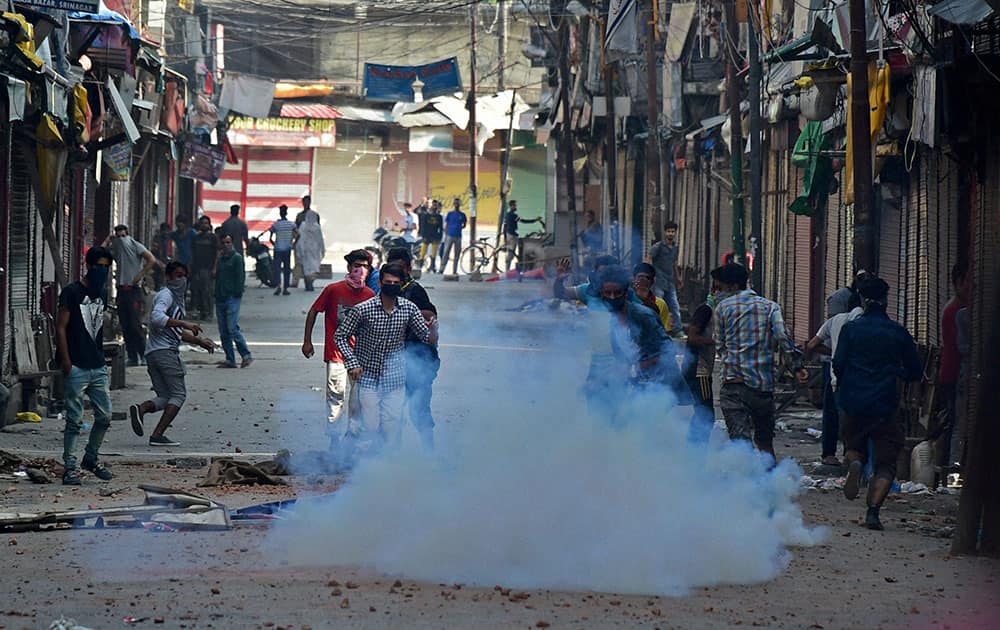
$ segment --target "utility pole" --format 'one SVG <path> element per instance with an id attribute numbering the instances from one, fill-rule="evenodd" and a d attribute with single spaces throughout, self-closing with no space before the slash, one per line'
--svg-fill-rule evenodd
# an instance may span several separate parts
<path id="1" fill-rule="evenodd" d="M 470 180 L 470 233 L 471 243 L 476 241 L 478 194 L 477 115 L 476 117 L 477 91 L 476 85 L 477 79 L 477 36 L 478 0 L 474 0 L 470 5 L 470 77 L 471 85 L 468 98 L 470 150 L 469 158 Z"/>
<path id="2" fill-rule="evenodd" d="M 762 143 L 761 92 L 762 70 L 760 44 L 761 34 L 758 30 L 758 24 L 762 25 L 755 5 L 751 1 L 748 5 L 749 13 L 749 32 L 748 45 L 749 67 L 749 121 L 750 143 L 749 186 L 751 227 L 750 236 L 754 249 L 754 264 L 751 275 L 753 287 L 759 292 L 763 289 L 762 199 L 763 195 L 762 186 L 763 175 L 762 170 Z"/>
<path id="3" fill-rule="evenodd" d="M 608 221 L 614 221 L 618 220 L 617 199 L 617 145 L 616 126 L 617 120 L 614 102 L 614 91 L 613 87 L 614 71 L 614 65 L 607 60 L 607 53 L 605 49 L 603 74 L 607 116 L 606 120 L 605 153 L 604 157 L 606 171 L 608 194 Z M 610 9 L 611 0 L 607 0 L 605 7 L 605 15 Z M 606 42 L 607 38 L 606 31 L 601 40 Z M 620 247 L 621 243 L 616 243 L 616 248 Z"/>
<path id="4" fill-rule="evenodd" d="M 498 16 L 498 28 L 497 32 L 498 46 L 497 92 L 501 92 L 506 89 L 505 82 L 505 70 L 507 63 L 508 33 L 508 6 L 506 0 L 498 0 L 497 6 Z"/>
<path id="5" fill-rule="evenodd" d="M 642 252 L 644 255 L 652 237 L 660 236 L 661 211 L 659 114 L 660 106 L 658 98 L 658 88 L 656 54 L 657 28 L 655 10 L 655 0 L 648 0 L 648 19 L 646 23 L 647 49 L 647 127 L 648 133 L 646 149 L 646 215 L 643 222 L 648 229 L 643 231 Z"/>
<path id="6" fill-rule="evenodd" d="M 578 268 L 578 236 L 574 160 L 572 120 L 569 94 L 570 72 L 569 68 L 570 26 L 565 10 L 565 2 L 561 2 L 559 53 L 560 98 L 562 115 L 559 151 L 564 170 L 564 175 L 571 236 L 570 251 L 572 270 L 575 278 Z"/>
<path id="7" fill-rule="evenodd" d="M 867 48 L 866 7 L 864 0 L 850 0 L 851 104 L 853 159 L 852 169 L 855 195 L 854 210 L 854 231 L 853 236 L 855 269 L 873 271 L 877 268 L 875 253 L 872 169 L 872 157 L 868 76 L 869 62 Z"/>
<path id="8" fill-rule="evenodd" d="M 727 0 L 724 6 L 729 53 L 726 68 L 727 102 L 729 109 L 731 132 L 731 165 L 732 185 L 733 241 L 736 263 L 745 264 L 745 229 L 742 156 L 743 152 L 743 141 L 740 105 L 741 101 L 737 63 L 738 55 L 737 45 L 739 34 L 736 18 L 734 0 Z"/>

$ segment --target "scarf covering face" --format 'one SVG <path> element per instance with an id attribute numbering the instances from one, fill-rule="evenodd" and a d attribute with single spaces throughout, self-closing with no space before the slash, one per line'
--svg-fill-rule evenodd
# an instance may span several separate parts
<path id="1" fill-rule="evenodd" d="M 345 278 L 348 285 L 349 286 L 354 289 L 361 289 L 366 286 L 366 283 L 368 272 L 367 268 L 363 267 L 358 267 L 351 270 Z"/>

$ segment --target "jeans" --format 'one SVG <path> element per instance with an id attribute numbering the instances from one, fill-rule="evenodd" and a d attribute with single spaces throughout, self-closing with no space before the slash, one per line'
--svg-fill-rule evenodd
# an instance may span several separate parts
<path id="1" fill-rule="evenodd" d="M 672 284 L 663 291 L 663 298 L 667 305 L 671 315 L 673 330 L 668 332 L 675 333 L 680 332 L 682 327 L 682 321 L 676 286 Z"/>
<path id="2" fill-rule="evenodd" d="M 129 361 L 134 363 L 145 354 L 145 337 L 141 324 L 142 320 L 143 296 L 141 288 L 133 286 L 119 286 L 117 298 L 119 320 L 122 330 Z"/>
<path id="3" fill-rule="evenodd" d="M 730 439 L 752 441 L 762 451 L 773 452 L 773 442 L 775 426 L 773 392 L 767 392 L 751 388 L 742 383 L 724 383 L 721 388 L 719 402 L 727 427 Z"/>
<path id="4" fill-rule="evenodd" d="M 285 251 L 278 251 L 274 251 L 273 284 L 276 289 L 280 287 L 286 291 L 290 283 L 291 269 L 291 250 Z M 278 283 L 283 277 L 283 284 Z"/>
<path id="5" fill-rule="evenodd" d="M 420 436 L 426 448 L 433 444 L 432 432 L 435 425 L 431 408 L 433 383 L 441 366 L 436 347 L 418 342 L 408 342 L 405 350 L 406 356 L 406 404 L 409 414 L 410 421 Z"/>
<path id="6" fill-rule="evenodd" d="M 822 457 L 836 456 L 837 448 L 840 432 L 840 423 L 839 410 L 836 403 L 831 380 L 831 362 L 823 362 L 823 369 L 824 388 L 823 405 L 822 432 Z"/>
<path id="7" fill-rule="evenodd" d="M 234 343 L 242 359 L 246 360 L 251 358 L 251 353 L 239 325 L 241 302 L 241 297 L 231 297 L 226 299 L 218 299 L 216 306 L 216 312 L 221 344 L 228 362 L 235 363 Z"/>
<path id="8" fill-rule="evenodd" d="M 85 393 L 90 400 L 94 416 L 94 421 L 85 451 L 85 461 L 97 463 L 99 450 L 111 422 L 112 406 L 109 391 L 109 379 L 106 367 L 91 369 L 85 369 L 73 366 L 69 375 L 64 378 L 64 401 L 66 414 L 65 418 L 63 462 L 67 471 L 77 470 L 76 446 L 82 424 Z"/>
<path id="9" fill-rule="evenodd" d="M 454 249 L 453 267 L 453 273 L 457 275 L 458 266 L 460 261 L 461 251 L 461 237 L 456 237 L 446 236 L 441 253 L 442 265 L 441 272 L 445 273 L 450 256 L 451 249 Z"/>
<path id="10" fill-rule="evenodd" d="M 208 319 L 213 309 L 213 303 L 214 283 L 211 269 L 199 269 L 194 272 L 191 284 L 192 306 L 192 310 L 198 312 L 201 319 Z"/>

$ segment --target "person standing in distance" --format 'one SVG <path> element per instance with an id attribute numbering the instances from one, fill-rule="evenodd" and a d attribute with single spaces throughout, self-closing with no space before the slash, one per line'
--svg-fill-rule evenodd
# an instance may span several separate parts
<path id="1" fill-rule="evenodd" d="M 235 252 L 243 256 L 245 251 L 245 245 L 249 246 L 249 231 L 247 223 L 240 218 L 241 205 L 235 204 L 230 207 L 230 212 L 231 216 L 222 223 L 222 234 L 231 236 L 232 238 Z"/>
<path id="2" fill-rule="evenodd" d="M 678 226 L 674 221 L 668 221 L 664 227 L 664 239 L 650 248 L 647 261 L 653 265 L 656 271 L 656 289 L 660 292 L 670 311 L 674 329 L 668 332 L 675 336 L 681 333 L 681 315 L 677 292 L 679 288 L 684 288 L 678 265 L 679 246 L 677 242 Z"/>
<path id="3" fill-rule="evenodd" d="M 449 212 L 445 218 L 445 237 L 442 255 L 442 273 L 445 273 L 448 262 L 451 255 L 451 250 L 454 250 L 453 265 L 453 275 L 457 275 L 461 249 L 462 233 L 467 224 L 467 217 L 461 209 L 461 201 L 458 197 L 453 200 L 453 210 Z"/>
<path id="4" fill-rule="evenodd" d="M 93 247 L 86 254 L 87 273 L 82 279 L 65 287 L 60 295 L 56 329 L 56 341 L 64 383 L 65 424 L 63 461 L 65 470 L 63 477 L 63 485 L 81 485 L 75 452 L 84 410 L 84 394 L 89 398 L 94 415 L 94 422 L 80 467 L 104 481 L 112 480 L 113 474 L 99 462 L 99 450 L 111 423 L 112 407 L 109 390 L 109 382 L 103 347 L 103 327 L 106 304 L 106 289 L 112 258 L 111 252 L 102 247 Z"/>
<path id="5" fill-rule="evenodd" d="M 270 229 L 270 241 L 274 248 L 274 263 L 273 280 L 275 288 L 274 295 L 290 295 L 288 290 L 291 277 L 291 256 L 297 236 L 297 229 L 295 223 L 287 219 L 288 206 L 283 204 L 279 208 L 279 220 L 274 222 Z"/>
<path id="6" fill-rule="evenodd" d="M 222 251 L 219 257 L 215 285 L 216 313 L 221 345 L 225 354 L 225 361 L 218 365 L 223 368 L 237 368 L 235 355 L 238 350 L 242 360 L 239 367 L 247 369 L 253 362 L 252 355 L 239 325 L 242 297 L 244 292 L 246 275 L 243 257 L 235 251 L 235 245 L 231 236 L 225 233 L 222 238 Z"/>

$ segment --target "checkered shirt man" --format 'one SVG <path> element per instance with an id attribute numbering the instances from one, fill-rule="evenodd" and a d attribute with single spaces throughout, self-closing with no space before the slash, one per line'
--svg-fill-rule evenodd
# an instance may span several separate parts
<path id="1" fill-rule="evenodd" d="M 347 370 L 362 368 L 362 375 L 358 383 L 362 388 L 373 390 L 392 391 L 403 387 L 405 383 L 404 343 L 409 329 L 419 341 L 428 343 L 432 334 L 417 306 L 403 297 L 398 298 L 396 308 L 390 313 L 384 309 L 380 297 L 376 296 L 351 308 L 339 325 L 336 334 L 336 343 L 345 360 Z M 356 346 L 352 348 L 349 340 L 356 336 Z"/>
<path id="2" fill-rule="evenodd" d="M 763 392 L 773 392 L 775 387 L 776 358 L 775 350 L 783 350 L 794 355 L 798 350 L 786 331 L 780 308 L 777 304 L 758 295 L 753 290 L 745 289 L 723 300 L 717 307 L 715 313 L 716 342 L 722 359 L 722 378 L 725 383 L 740 382 L 753 389 Z"/>

